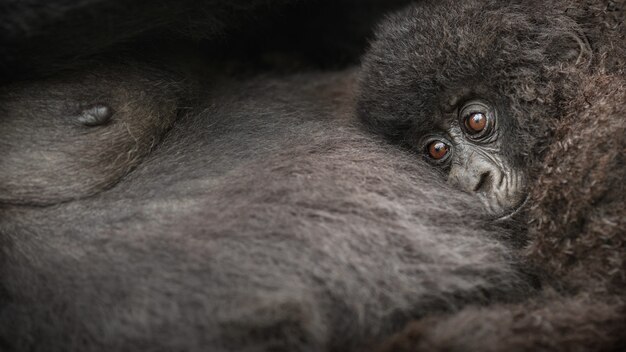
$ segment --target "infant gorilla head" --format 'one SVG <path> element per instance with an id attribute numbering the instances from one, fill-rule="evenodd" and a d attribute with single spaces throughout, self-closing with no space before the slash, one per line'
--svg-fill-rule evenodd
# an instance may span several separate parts
<path id="1" fill-rule="evenodd" d="M 533 162 L 539 158 L 542 143 L 551 123 L 558 114 L 559 106 L 577 87 L 576 71 L 590 59 L 588 46 L 575 22 L 566 15 L 565 4 L 534 1 L 518 1 L 504 3 L 500 1 L 476 0 L 463 2 L 448 1 L 434 5 L 429 1 L 420 2 L 389 18 L 380 27 L 370 50 L 364 59 L 358 110 L 359 115 L 371 128 L 398 143 L 406 145 L 420 154 L 447 177 L 449 182 L 468 192 L 474 192 L 490 213 L 496 217 L 505 217 L 517 211 L 525 201 Z"/>

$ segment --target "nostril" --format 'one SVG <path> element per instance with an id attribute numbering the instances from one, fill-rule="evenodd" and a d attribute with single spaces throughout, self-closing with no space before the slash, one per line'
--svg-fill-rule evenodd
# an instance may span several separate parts
<path id="1" fill-rule="evenodd" d="M 493 181 L 493 178 L 490 171 L 486 171 L 481 174 L 478 182 L 474 188 L 473 192 L 476 192 L 490 187 Z"/>

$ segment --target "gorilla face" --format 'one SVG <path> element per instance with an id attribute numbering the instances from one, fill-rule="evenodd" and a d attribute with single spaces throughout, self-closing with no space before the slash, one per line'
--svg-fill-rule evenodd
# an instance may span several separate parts
<path id="1" fill-rule="evenodd" d="M 560 98 L 575 87 L 575 80 L 566 74 L 571 59 L 580 59 L 581 42 L 577 35 L 575 22 L 562 15 L 561 9 L 550 9 L 538 2 L 523 2 L 513 5 L 487 0 L 460 2 L 444 2 L 435 6 L 427 1 L 412 5 L 404 11 L 389 17 L 379 28 L 376 39 L 364 60 L 358 108 L 359 115 L 372 129 L 413 150 L 441 172 L 450 183 L 477 196 L 488 213 L 496 217 L 508 216 L 517 210 L 527 197 L 529 172 L 537 155 L 539 137 L 545 135 L 550 121 L 556 114 Z"/>
<path id="2" fill-rule="evenodd" d="M 474 192 L 491 214 L 504 214 L 519 207 L 526 197 L 526 176 L 523 170 L 510 162 L 505 153 L 506 146 L 501 126 L 507 122 L 499 122 L 499 114 L 492 104 L 484 100 L 473 99 L 444 107 L 437 113 L 443 117 L 441 127 L 420 133 L 417 130 L 414 134 L 417 146 L 422 148 L 424 157 L 434 166 L 447 172 L 449 182 L 467 192 Z"/>

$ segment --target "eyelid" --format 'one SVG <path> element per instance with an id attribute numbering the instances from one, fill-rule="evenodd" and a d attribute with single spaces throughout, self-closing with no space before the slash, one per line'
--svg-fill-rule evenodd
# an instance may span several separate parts
<path id="1" fill-rule="evenodd" d="M 459 116 L 461 117 L 465 115 L 468 113 L 478 112 L 485 113 L 487 116 L 491 110 L 489 104 L 485 102 L 478 100 L 473 100 L 463 104 L 459 110 Z"/>

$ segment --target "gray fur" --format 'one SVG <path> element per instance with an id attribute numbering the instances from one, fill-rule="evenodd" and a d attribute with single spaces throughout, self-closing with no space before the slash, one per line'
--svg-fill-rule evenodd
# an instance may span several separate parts
<path id="1" fill-rule="evenodd" d="M 110 186 L 139 162 L 161 138 L 177 117 L 182 98 L 183 85 L 175 75 L 151 69 L 147 64 L 142 67 L 135 63 L 129 62 L 123 66 L 98 67 L 32 83 L 22 83 L 0 88 L 0 129 L 2 133 L 0 146 L 0 203 L 41 205 L 57 203 L 90 195 Z"/>
<path id="2" fill-rule="evenodd" d="M 354 71 L 236 80 L 213 77 L 214 88 L 206 88 L 204 108 L 180 117 L 159 145 L 128 174 L 109 174 L 113 186 L 88 197 L 42 207 L 8 204 L 0 205 L 0 346 L 7 351 L 321 351 L 360 351 L 388 335 L 409 319 L 435 312 L 455 311 L 468 304 L 517 301 L 532 291 L 529 278 L 518 270 L 517 260 L 509 244 L 510 233 L 484 220 L 472 199 L 437 180 L 433 171 L 406 151 L 390 146 L 356 127 L 353 109 Z M 100 166 L 97 156 L 87 153 L 71 133 L 55 133 L 54 146 L 73 149 Z M 33 142 L 0 130 L 2 138 L 27 150 Z M 47 164 L 28 163 L 29 173 L 46 175 Z M 40 198 L 56 198 L 55 187 L 42 188 Z M 93 139 L 94 150 L 109 144 L 106 140 Z M 91 178 L 71 181 L 78 189 Z M 148 101 L 154 101 L 156 92 L 146 91 Z M 148 127 L 148 138 L 161 132 Z M 59 181 L 51 177 L 44 181 L 52 186 Z M 14 195 L 29 185 L 14 186 Z M 107 131 L 110 125 L 87 128 Z M 141 118 L 148 104 L 133 117 Z M 135 104 L 136 97 L 131 95 L 127 104 Z"/>

